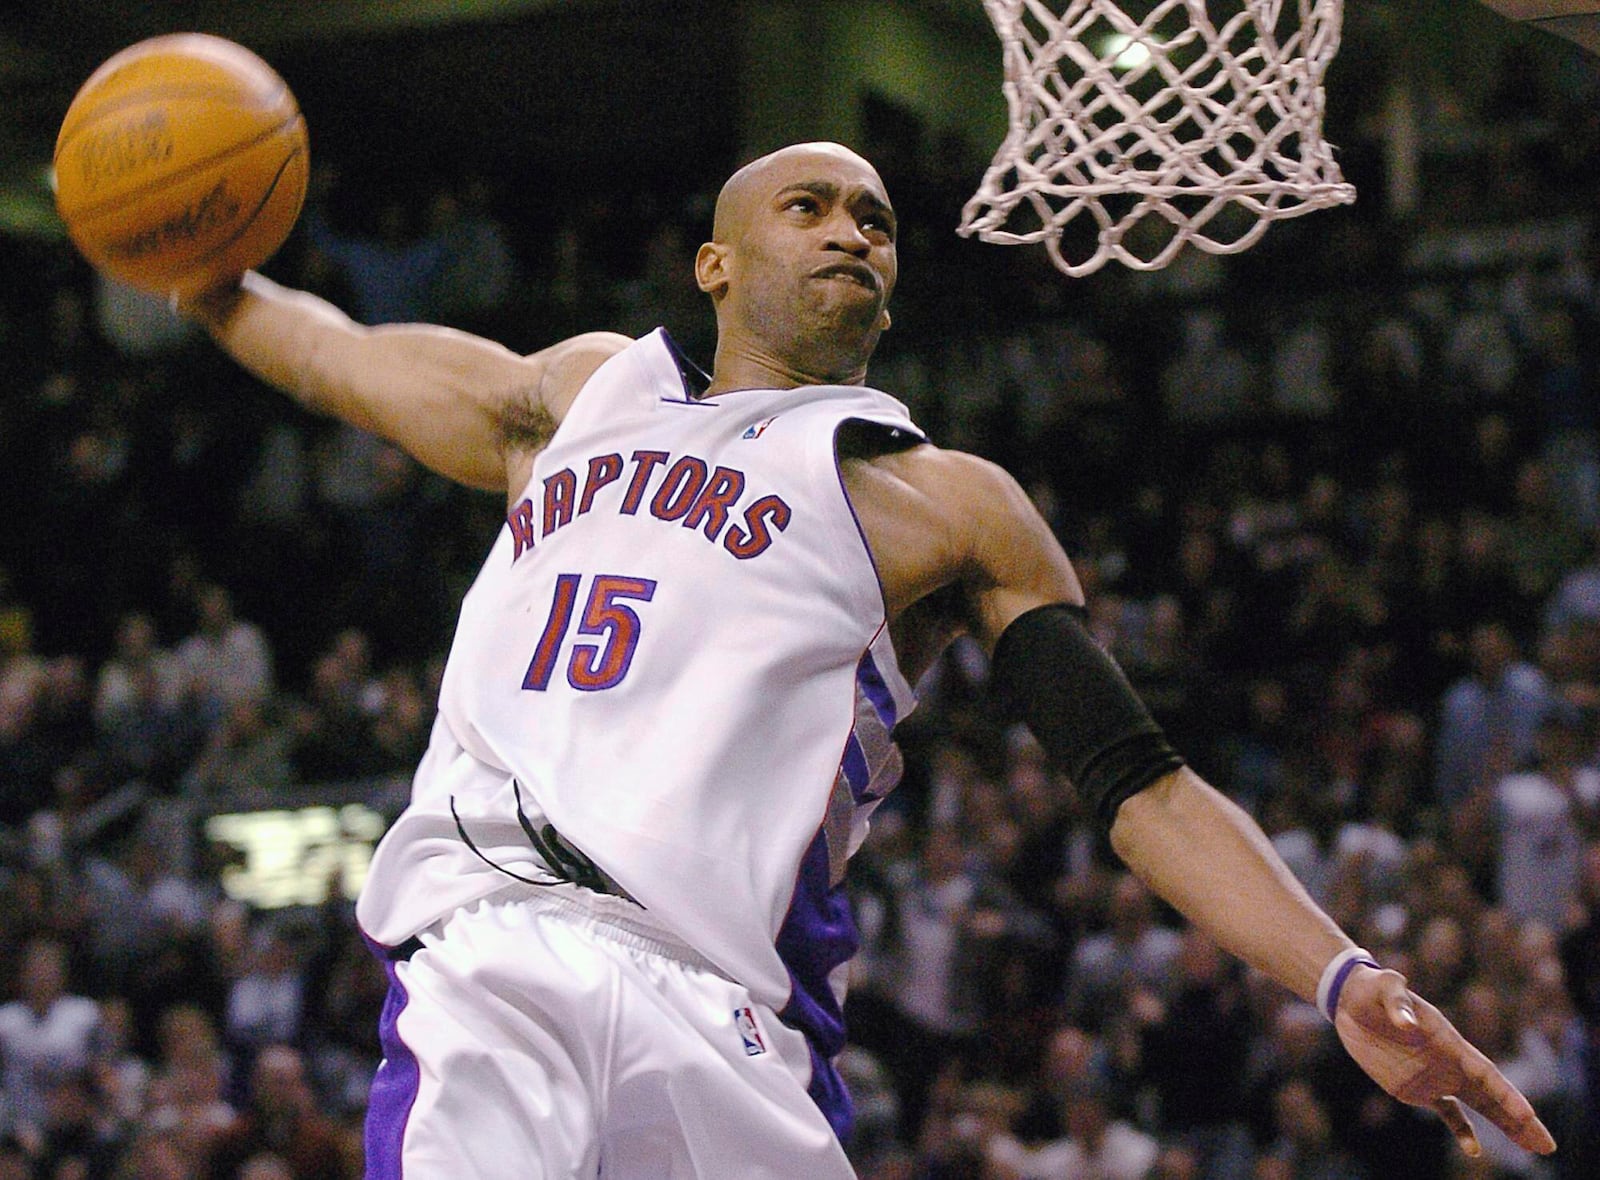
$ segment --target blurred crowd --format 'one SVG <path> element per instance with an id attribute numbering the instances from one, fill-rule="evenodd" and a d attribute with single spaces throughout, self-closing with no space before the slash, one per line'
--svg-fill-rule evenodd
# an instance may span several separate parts
<path id="1" fill-rule="evenodd" d="M 908 402 L 935 440 L 996 458 L 1020 477 L 1079 565 L 1095 630 L 1197 769 L 1256 815 L 1298 877 L 1356 938 L 1448 1013 L 1533 1101 L 1563 1146 L 1553 1161 L 1529 1157 L 1486 1128 L 1478 1160 L 1459 1154 L 1438 1122 L 1383 1097 L 1347 1061 L 1316 1011 L 1222 955 L 1126 875 L 1027 733 L 1003 725 L 986 697 L 983 651 L 959 641 L 925 679 L 920 707 L 899 729 L 908 773 L 852 868 L 863 947 L 853 974 L 845 1065 L 858 1105 L 851 1154 L 868 1180 L 1574 1180 L 1600 1167 L 1600 243 L 1590 191 L 1599 170 L 1592 82 L 1535 85 L 1515 56 L 1472 110 L 1441 84 L 1354 94 L 1343 158 L 1363 202 L 1282 225 L 1237 259 L 1188 254 L 1168 271 L 1066 283 L 1036 254 L 962 242 L 949 231 L 981 165 L 955 143 L 869 145 L 900 209 L 902 284 L 872 382 Z M 337 889 L 324 904 L 263 908 L 225 890 L 230 852 L 205 836 L 207 817 L 322 796 L 342 802 L 409 773 L 425 744 L 455 606 L 501 521 L 501 503 L 446 484 L 372 436 L 312 417 L 249 379 L 158 303 L 95 278 L 62 243 L 0 238 L 0 469 L 0 1103 L 0 1180 L 332 1180 L 360 1175 L 360 1124 L 385 982 Z M 363 322 L 424 320 L 468 327 L 527 351 L 577 328 L 668 329 L 709 365 L 713 322 L 689 275 L 713 194 L 587 193 L 533 219 L 487 177 L 388 187 L 322 167 L 303 223 L 268 272 L 331 298 Z"/>

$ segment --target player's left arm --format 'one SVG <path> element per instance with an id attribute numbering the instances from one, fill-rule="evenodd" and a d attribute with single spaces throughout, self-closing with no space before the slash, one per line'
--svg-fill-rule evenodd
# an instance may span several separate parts
<path id="1" fill-rule="evenodd" d="M 1339 1034 L 1358 1063 L 1392 1095 L 1439 1111 L 1469 1153 L 1478 1147 L 1457 1100 L 1482 1111 L 1525 1148 L 1548 1153 L 1555 1145 L 1524 1097 L 1432 1007 L 1408 991 L 1400 974 L 1363 965 L 1355 944 L 1306 892 L 1249 815 L 1185 766 L 1111 657 L 1090 637 L 1081 619 L 1082 592 L 1067 556 L 1022 489 L 1001 468 L 970 456 L 922 446 L 893 463 L 917 528 L 933 542 L 934 568 L 958 579 L 967 600 L 970 630 L 993 654 L 993 686 L 1018 718 L 1024 720 L 1108 829 L 1115 851 L 1136 875 L 1223 948 L 1335 1016 Z M 884 571 L 886 590 L 900 573 L 891 563 Z M 1327 995 L 1336 977 L 1344 998 Z"/>
<path id="2" fill-rule="evenodd" d="M 315 412 L 338 418 L 391 441 L 431 469 L 468 486 L 505 492 L 528 461 L 564 416 L 587 376 L 629 341 L 612 333 L 586 333 L 525 356 L 489 340 L 446 327 L 424 324 L 362 325 L 319 296 L 283 287 L 252 271 L 239 281 L 192 298 L 179 309 L 206 328 L 216 342 L 247 370 Z"/>

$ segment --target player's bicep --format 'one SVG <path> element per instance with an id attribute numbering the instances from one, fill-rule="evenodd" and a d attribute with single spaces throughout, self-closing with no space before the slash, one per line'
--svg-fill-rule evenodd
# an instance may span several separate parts
<path id="1" fill-rule="evenodd" d="M 962 580 L 974 635 L 989 649 L 1015 618 L 1035 607 L 1051 603 L 1083 601 L 1083 591 L 1068 556 L 1026 492 L 1010 474 L 991 462 L 961 455 L 961 478 L 952 486 L 958 497 L 952 505 L 962 512 L 964 527 L 961 532 L 967 567 Z"/>
<path id="2" fill-rule="evenodd" d="M 246 369 L 316 412 L 335 416 L 393 441 L 430 468 L 470 486 L 504 489 L 506 478 L 499 440 L 499 420 L 510 399 L 538 389 L 545 365 L 543 353 L 526 359 L 495 343 L 462 332 L 426 325 L 363 326 L 320 297 L 284 288 L 252 272 L 239 286 L 203 295 L 183 308 L 210 331 L 219 344 Z"/>
<path id="3" fill-rule="evenodd" d="M 425 325 L 392 325 L 330 335 L 308 357 L 305 401 L 313 408 L 341 418 L 393 442 L 430 469 L 466 485 L 491 490 L 505 490 L 506 472 L 503 426 L 509 404 L 537 405 L 545 361 L 538 355 L 526 359 L 492 342 L 453 330 Z"/>

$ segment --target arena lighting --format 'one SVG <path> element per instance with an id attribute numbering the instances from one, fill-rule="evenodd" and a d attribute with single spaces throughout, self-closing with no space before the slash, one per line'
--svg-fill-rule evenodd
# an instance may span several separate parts
<path id="1" fill-rule="evenodd" d="M 1165 42 L 1152 34 L 1148 35 L 1148 40 L 1135 40 L 1130 34 L 1115 33 L 1106 37 L 1099 48 L 1102 60 L 1110 58 L 1112 67 L 1119 71 L 1128 71 L 1144 65 L 1152 58 L 1151 45 L 1161 45 Z"/>
<path id="2" fill-rule="evenodd" d="M 324 806 L 232 813 L 213 816 L 204 823 L 207 838 L 234 851 L 234 862 L 221 869 L 220 883 L 229 897 L 259 909 L 322 905 L 330 899 L 354 900 L 365 880 L 374 847 L 387 825 L 382 815 L 362 803 L 354 803 L 337 807 Z"/>

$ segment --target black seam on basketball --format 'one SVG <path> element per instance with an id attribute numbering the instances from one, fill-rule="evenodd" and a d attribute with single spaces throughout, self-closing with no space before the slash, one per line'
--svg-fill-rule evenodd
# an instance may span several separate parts
<path id="1" fill-rule="evenodd" d="M 53 162 L 59 158 L 62 147 L 81 131 L 109 115 L 113 115 L 129 107 L 157 101 L 214 97 L 223 100 L 237 100 L 240 96 L 238 89 L 204 85 L 196 86 L 160 85 L 132 92 L 113 103 L 98 107 L 79 116 L 75 121 L 63 125 L 58 133 L 57 146 L 52 158 Z M 287 85 L 283 83 L 261 104 L 264 108 L 275 103 L 287 94 L 295 115 L 301 114 Z"/>
<path id="2" fill-rule="evenodd" d="M 214 164 L 221 162 L 250 149 L 278 134 L 301 118 L 301 114 L 297 111 L 287 119 L 247 140 L 233 145 L 222 151 L 193 162 L 181 169 L 167 173 L 145 184 L 96 203 L 61 212 L 76 223 L 85 225 L 126 204 Z"/>
<path id="3" fill-rule="evenodd" d="M 287 168 L 295 159 L 303 154 L 299 148 L 294 148 L 283 161 L 269 186 L 255 208 L 244 218 L 236 231 L 226 239 L 193 260 L 190 266 L 196 268 L 212 259 L 237 242 L 249 229 L 276 192 Z"/>

